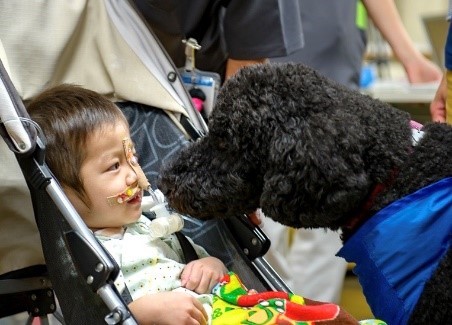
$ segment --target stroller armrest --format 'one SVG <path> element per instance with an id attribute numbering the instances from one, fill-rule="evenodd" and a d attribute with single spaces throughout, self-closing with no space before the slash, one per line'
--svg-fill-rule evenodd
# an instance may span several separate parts
<path id="1" fill-rule="evenodd" d="M 236 218 L 230 218 L 225 220 L 225 223 L 235 237 L 240 247 L 245 254 L 251 260 L 261 257 L 267 252 L 270 247 L 271 243 L 269 239 L 261 229 L 257 226 L 251 223 L 247 217 L 244 215 Z"/>
<path id="2" fill-rule="evenodd" d="M 115 280 L 119 273 L 119 268 L 112 258 L 108 263 L 99 252 L 93 247 L 90 244 L 86 239 L 77 232 L 73 230 L 71 230 L 65 233 L 69 248 L 79 272 L 94 292 L 95 292 L 106 283 Z M 104 249 L 105 254 L 109 253 Z"/>

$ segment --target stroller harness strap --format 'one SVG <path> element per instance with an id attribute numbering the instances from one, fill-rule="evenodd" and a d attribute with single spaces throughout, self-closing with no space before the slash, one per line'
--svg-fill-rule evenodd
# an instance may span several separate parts
<path id="1" fill-rule="evenodd" d="M 180 243 L 183 252 L 185 263 L 188 263 L 195 260 L 199 259 L 199 257 L 196 252 L 194 248 L 185 236 L 180 232 L 176 232 L 175 234 Z"/>

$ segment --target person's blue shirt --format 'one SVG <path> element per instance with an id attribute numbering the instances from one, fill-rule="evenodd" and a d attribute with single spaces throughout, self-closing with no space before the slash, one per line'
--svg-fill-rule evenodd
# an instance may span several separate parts
<path id="1" fill-rule="evenodd" d="M 445 46 L 445 65 L 447 69 L 448 70 L 452 70 L 452 24 L 449 24 L 449 28 Z"/>
<path id="2" fill-rule="evenodd" d="M 447 69 L 448 70 L 452 70 L 452 25 L 450 24 L 452 17 L 452 0 L 449 0 L 449 6 L 448 10 L 447 19 L 449 22 L 449 28 L 445 46 L 445 65 Z"/>

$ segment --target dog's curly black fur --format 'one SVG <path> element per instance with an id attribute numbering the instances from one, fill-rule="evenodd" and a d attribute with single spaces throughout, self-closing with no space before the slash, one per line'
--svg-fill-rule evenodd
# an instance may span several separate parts
<path id="1" fill-rule="evenodd" d="M 452 175 L 452 127 L 436 123 L 425 126 L 425 135 L 417 146 L 413 147 L 408 114 L 370 97 L 348 89 L 322 77 L 315 71 L 300 64 L 265 64 L 243 69 L 223 86 L 209 121 L 209 134 L 191 145 L 163 170 L 159 185 L 173 208 L 199 218 L 230 217 L 252 212 L 260 206 L 265 215 L 283 224 L 294 227 L 326 227 L 332 229 L 344 228 L 351 216 L 356 215 L 377 184 L 382 183 L 390 184 L 376 197 L 368 215 L 375 213 L 393 201 L 436 181 Z M 412 318 L 412 323 L 447 323 L 452 317 L 451 284 L 452 255 L 450 250 L 425 288 Z"/>

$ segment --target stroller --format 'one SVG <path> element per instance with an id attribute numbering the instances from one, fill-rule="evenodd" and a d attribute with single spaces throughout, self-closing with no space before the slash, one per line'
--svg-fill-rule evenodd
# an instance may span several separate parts
<path id="1" fill-rule="evenodd" d="M 28 323 L 39 316 L 44 324 L 47 315 L 56 312 L 56 295 L 62 314 L 59 321 L 66 324 L 135 324 L 136 322 L 127 307 L 130 297 L 127 292 L 121 296 L 116 290 L 113 282 L 119 271 L 118 267 L 79 217 L 45 163 L 45 146 L 42 137 L 29 120 L 21 99 L 2 64 L 0 64 L 0 132 L 6 143 L 15 156 L 29 188 L 33 205 L 34 215 L 39 232 L 46 265 L 34 265 L 0 275 L 0 318 L 25 311 L 30 315 Z M 181 83 L 177 71 L 150 31 L 127 1 L 103 1 L 109 20 L 140 59 L 147 73 L 154 75 L 161 85 L 186 112 L 177 114 L 163 110 L 167 104 L 160 107 L 132 100 L 117 102 L 129 121 L 133 140 L 142 153 L 140 163 L 148 179 L 154 184 L 160 167 L 189 141 L 194 140 L 208 131 L 202 119 L 192 106 L 189 95 Z M 201 221 L 186 216 L 184 233 L 197 243 L 205 247 L 210 254 L 221 259 L 229 269 L 240 274 L 245 286 L 259 290 L 290 290 L 262 257 L 269 248 L 269 241 L 260 229 L 250 224 L 245 216 L 238 216 L 234 219 Z"/>

